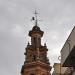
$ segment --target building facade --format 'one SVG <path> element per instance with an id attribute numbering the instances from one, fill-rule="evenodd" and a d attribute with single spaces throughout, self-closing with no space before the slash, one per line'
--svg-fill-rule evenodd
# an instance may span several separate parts
<path id="1" fill-rule="evenodd" d="M 74 27 L 68 38 L 65 43 L 61 51 L 61 65 L 64 67 L 69 67 L 71 70 L 71 75 L 75 75 L 75 27 Z"/>
<path id="2" fill-rule="evenodd" d="M 52 75 L 50 74 L 51 68 L 49 61 L 47 57 L 47 52 L 48 50 L 46 44 L 44 44 L 44 47 L 41 43 L 41 39 L 44 33 L 40 28 L 41 27 L 37 26 L 37 17 L 35 21 L 35 26 L 33 26 L 32 30 L 29 31 L 29 35 L 31 38 L 31 45 L 28 41 L 28 44 L 25 50 L 27 52 L 23 53 L 25 54 L 25 61 L 22 67 L 21 71 L 21 75 Z"/>

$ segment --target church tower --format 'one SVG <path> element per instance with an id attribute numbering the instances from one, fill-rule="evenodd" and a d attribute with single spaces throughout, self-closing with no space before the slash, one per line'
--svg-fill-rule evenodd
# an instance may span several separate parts
<path id="1" fill-rule="evenodd" d="M 31 45 L 28 41 L 28 44 L 25 50 L 26 50 L 24 54 L 25 54 L 25 61 L 23 66 L 22 67 L 21 71 L 21 75 L 52 75 L 50 74 L 51 68 L 49 61 L 47 57 L 47 52 L 48 50 L 46 44 L 43 45 L 45 46 L 41 45 L 41 39 L 44 33 L 37 24 L 37 14 L 35 11 L 35 17 L 33 17 L 33 19 L 35 22 L 35 26 L 33 26 L 32 30 L 29 31 L 29 35 L 31 38 Z"/>

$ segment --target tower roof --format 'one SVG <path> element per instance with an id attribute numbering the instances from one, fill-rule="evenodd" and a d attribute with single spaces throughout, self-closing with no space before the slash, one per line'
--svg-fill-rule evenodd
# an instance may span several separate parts
<path id="1" fill-rule="evenodd" d="M 36 24 L 32 29 L 32 30 L 36 30 L 39 31 L 40 30 L 40 26 L 39 28 Z"/>
<path id="2" fill-rule="evenodd" d="M 35 27 L 34 25 L 31 31 L 29 31 L 29 36 L 33 35 L 31 34 L 36 34 L 36 33 L 41 35 L 42 37 L 44 32 L 40 30 L 40 26 L 39 28 L 36 24 Z"/>

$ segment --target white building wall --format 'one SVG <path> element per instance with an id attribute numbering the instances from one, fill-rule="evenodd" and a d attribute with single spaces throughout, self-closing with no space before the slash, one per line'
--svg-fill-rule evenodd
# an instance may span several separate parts
<path id="1" fill-rule="evenodd" d="M 64 45 L 61 51 L 61 64 L 63 64 L 70 53 L 70 52 L 75 44 L 75 26 L 72 31 Z M 70 45 L 70 50 L 69 47 L 69 43 Z"/>

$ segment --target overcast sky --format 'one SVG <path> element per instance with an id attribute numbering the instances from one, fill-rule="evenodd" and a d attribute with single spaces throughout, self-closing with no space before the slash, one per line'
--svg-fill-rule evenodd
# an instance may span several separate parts
<path id="1" fill-rule="evenodd" d="M 42 44 L 44 44 L 46 42 L 48 50 L 48 57 L 50 61 L 51 65 L 53 65 L 53 63 L 59 62 L 58 59 L 59 54 L 60 56 L 60 51 L 64 44 L 68 36 L 73 28 L 75 24 L 75 0 L 0 0 L 0 75 L 20 75 L 21 68 L 24 62 L 25 58 L 24 54 L 25 50 L 24 50 L 27 45 L 28 41 L 30 41 L 30 37 L 28 35 L 29 30 L 31 30 L 35 23 L 31 22 L 31 17 L 35 16 L 33 15 L 35 8 L 39 14 L 38 13 L 38 18 L 42 20 L 43 21 L 39 21 L 39 27 L 44 31 L 44 35 L 42 39 Z"/>

